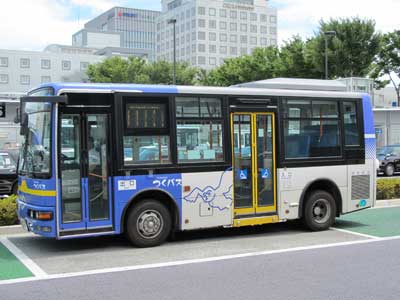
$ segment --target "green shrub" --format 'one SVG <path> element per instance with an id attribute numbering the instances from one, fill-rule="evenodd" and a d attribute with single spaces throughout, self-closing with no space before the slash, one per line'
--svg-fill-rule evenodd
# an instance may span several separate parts
<path id="1" fill-rule="evenodd" d="M 16 197 L 17 196 L 13 195 L 3 199 L 0 199 L 0 226 L 9 225 L 13 225 L 18 223 L 17 209 L 16 198 Z"/>
<path id="2" fill-rule="evenodd" d="M 387 199 L 395 199 L 400 198 L 400 178 L 391 178 L 389 179 L 381 179 L 377 180 L 377 198 L 378 200 Z"/>

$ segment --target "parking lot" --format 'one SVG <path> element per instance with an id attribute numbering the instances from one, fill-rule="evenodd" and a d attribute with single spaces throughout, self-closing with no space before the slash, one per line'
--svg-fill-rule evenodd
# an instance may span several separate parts
<path id="1" fill-rule="evenodd" d="M 15 227 L 13 233 L 0 235 L 0 284 L 15 282 L 19 280 L 33 280 L 55 276 L 74 276 L 78 274 L 91 274 L 128 269 L 143 268 L 165 264 L 180 264 L 224 259 L 252 254 L 259 254 L 280 251 L 297 251 L 335 245 L 344 245 L 391 237 L 400 236 L 400 206 L 393 206 L 366 210 L 344 216 L 338 220 L 334 228 L 324 232 L 310 232 L 303 229 L 295 222 L 267 225 L 259 227 L 220 229 L 180 233 L 175 239 L 159 247 L 143 249 L 134 248 L 121 236 L 56 241 L 21 232 Z"/>

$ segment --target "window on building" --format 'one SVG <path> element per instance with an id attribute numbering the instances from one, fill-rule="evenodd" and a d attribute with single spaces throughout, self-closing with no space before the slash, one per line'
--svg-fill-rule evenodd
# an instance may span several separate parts
<path id="1" fill-rule="evenodd" d="M 230 17 L 233 19 L 237 19 L 237 11 L 231 10 L 230 13 Z"/>
<path id="2" fill-rule="evenodd" d="M 196 65 L 197 64 L 197 60 L 195 56 L 191 58 L 191 63 L 192 65 Z"/>
<path id="3" fill-rule="evenodd" d="M 30 76 L 28 75 L 21 75 L 20 78 L 20 84 L 23 85 L 29 85 L 30 83 Z"/>
<path id="4" fill-rule="evenodd" d="M 210 57 L 209 60 L 209 65 L 214 66 L 216 65 L 216 58 L 214 57 Z"/>
<path id="5" fill-rule="evenodd" d="M 260 17 L 260 21 L 263 22 L 267 22 L 267 15 L 263 14 L 261 14 Z"/>
<path id="6" fill-rule="evenodd" d="M 250 32 L 255 33 L 257 33 L 257 25 L 250 25 Z"/>
<path id="7" fill-rule="evenodd" d="M 196 15 L 196 8 L 194 7 L 191 8 L 191 13 L 192 17 L 195 17 Z"/>
<path id="8" fill-rule="evenodd" d="M 260 26 L 260 33 L 267 33 L 267 26 Z"/>
<path id="9" fill-rule="evenodd" d="M 230 37 L 230 42 L 235 43 L 237 42 L 237 35 L 235 35 L 231 34 Z"/>
<path id="10" fill-rule="evenodd" d="M 205 19 L 198 19 L 198 25 L 200 28 L 204 28 L 205 26 Z"/>
<path id="11" fill-rule="evenodd" d="M 275 35 L 277 32 L 276 27 L 270 27 L 270 34 L 271 34 Z"/>
<path id="12" fill-rule="evenodd" d="M 205 65 L 206 64 L 206 60 L 205 56 L 198 56 L 198 64 L 201 65 Z"/>
<path id="13" fill-rule="evenodd" d="M 196 32 L 192 32 L 192 41 L 196 41 Z"/>
<path id="14" fill-rule="evenodd" d="M 0 67 L 8 67 L 8 57 L 0 57 Z"/>
<path id="15" fill-rule="evenodd" d="M 240 42 L 243 43 L 247 44 L 248 41 L 247 36 L 243 35 L 241 35 L 240 38 Z"/>
<path id="16" fill-rule="evenodd" d="M 226 54 L 227 52 L 227 47 L 225 46 L 220 46 L 220 54 Z"/>
<path id="17" fill-rule="evenodd" d="M 212 41 L 216 41 L 216 33 L 214 32 L 209 32 L 209 40 Z"/>
<path id="18" fill-rule="evenodd" d="M 268 45 L 267 44 L 267 39 L 265 38 L 261 38 L 260 40 L 260 44 L 264 46 Z"/>
<path id="19" fill-rule="evenodd" d="M 360 144 L 360 140 L 358 124 L 357 119 L 358 119 L 356 102 L 343 102 L 344 127 L 345 135 L 345 145 L 348 146 L 359 146 Z"/>
<path id="20" fill-rule="evenodd" d="M 277 23 L 277 17 L 275 15 L 271 15 L 270 18 L 270 23 L 275 24 Z"/>
<path id="21" fill-rule="evenodd" d="M 127 100 L 125 103 L 126 114 L 125 119 L 125 126 L 123 142 L 124 146 L 124 165 L 151 164 L 168 164 L 171 162 L 170 153 L 169 123 L 168 104 L 168 99 L 163 99 L 151 98 L 153 99 L 133 100 Z"/>
<path id="22" fill-rule="evenodd" d="M 192 53 L 196 53 L 196 44 L 192 44 Z"/>
<path id="23" fill-rule="evenodd" d="M 240 54 L 243 55 L 247 55 L 247 48 L 240 48 Z"/>
<path id="24" fill-rule="evenodd" d="M 219 24 L 219 26 L 221 30 L 226 30 L 227 28 L 227 23 L 224 21 L 220 21 Z"/>
<path id="25" fill-rule="evenodd" d="M 51 77 L 49 76 L 41 76 L 41 83 L 47 83 L 51 82 Z"/>
<path id="26" fill-rule="evenodd" d="M 332 157 L 341 155 L 340 129 L 339 124 L 338 103 L 335 101 L 322 101 L 316 100 L 314 101 L 298 99 L 300 100 L 284 100 L 283 105 L 285 153 L 286 159 L 293 159 L 319 157 Z"/>
<path id="27" fill-rule="evenodd" d="M 209 28 L 214 29 L 216 29 L 216 20 L 209 20 Z"/>
<path id="28" fill-rule="evenodd" d="M 48 59 L 42 59 L 41 62 L 41 68 L 44 69 L 50 69 L 51 67 L 51 61 Z"/>
<path id="29" fill-rule="evenodd" d="M 243 32 L 247 32 L 247 24 L 242 23 L 241 25 L 240 23 L 240 31 Z"/>
<path id="30" fill-rule="evenodd" d="M 255 45 L 257 45 L 257 37 L 251 36 L 250 39 L 250 44 Z"/>
<path id="31" fill-rule="evenodd" d="M 219 16 L 222 17 L 226 17 L 227 15 L 227 13 L 225 9 L 219 9 Z"/>
<path id="32" fill-rule="evenodd" d="M 233 31 L 237 31 L 237 23 L 230 23 L 230 30 Z"/>
<path id="33" fill-rule="evenodd" d="M 181 97 L 176 97 L 177 137 L 178 163 L 199 162 L 224 161 L 223 136 L 222 103 L 221 99 L 217 98 Z M 211 57 L 209 62 L 215 62 Z"/>
<path id="34" fill-rule="evenodd" d="M 89 64 L 88 62 L 81 62 L 80 65 L 80 70 L 83 71 L 84 71 L 88 68 Z"/>
<path id="35" fill-rule="evenodd" d="M 216 9 L 214 8 L 209 8 L 209 16 L 216 16 Z"/>
<path id="36" fill-rule="evenodd" d="M 198 7 L 198 14 L 201 15 L 205 15 L 206 13 L 206 8 L 204 7 Z"/>
<path id="37" fill-rule="evenodd" d="M 188 8 L 186 11 L 186 18 L 190 18 L 190 11 Z"/>
<path id="38" fill-rule="evenodd" d="M 198 44 L 198 51 L 201 52 L 205 52 L 205 44 Z"/>
<path id="39" fill-rule="evenodd" d="M 198 34 L 198 40 L 205 40 L 206 38 L 206 33 L 204 32 L 199 31 Z"/>
<path id="40" fill-rule="evenodd" d="M 250 20 L 253 21 L 257 21 L 257 14 L 255 13 L 250 13 Z"/>
<path id="41" fill-rule="evenodd" d="M 62 63 L 62 70 L 67 70 L 65 71 L 71 70 L 71 61 L 63 60 Z"/>
<path id="42" fill-rule="evenodd" d="M 30 59 L 28 58 L 21 58 L 20 61 L 20 68 L 30 68 Z"/>
<path id="43" fill-rule="evenodd" d="M 9 82 L 9 78 L 8 74 L 0 74 L 0 84 L 7 84 Z"/>
<path id="44" fill-rule="evenodd" d="M 222 42 L 226 42 L 227 40 L 227 34 L 223 33 L 220 33 L 220 41 Z"/>
<path id="45" fill-rule="evenodd" d="M 247 12 L 240 12 L 240 19 L 243 20 L 247 20 Z"/>
<path id="46" fill-rule="evenodd" d="M 196 21 L 194 18 L 191 22 L 191 28 L 194 29 L 196 28 Z"/>
<path id="47" fill-rule="evenodd" d="M 230 55 L 237 55 L 237 47 L 230 47 Z"/>
<path id="48" fill-rule="evenodd" d="M 212 53 L 216 53 L 216 45 L 209 45 L 209 52 Z"/>

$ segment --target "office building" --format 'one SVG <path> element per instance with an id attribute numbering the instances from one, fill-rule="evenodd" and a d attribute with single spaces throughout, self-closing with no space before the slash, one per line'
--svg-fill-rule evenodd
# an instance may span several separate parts
<path id="1" fill-rule="evenodd" d="M 151 61 L 155 60 L 156 20 L 161 13 L 157 11 L 120 7 L 114 7 L 86 23 L 83 29 L 74 34 L 72 38 L 72 45 L 82 47 L 97 48 L 99 49 L 108 48 L 108 53 L 117 52 L 142 57 Z M 122 49 L 132 49 L 128 52 Z"/>
<path id="2" fill-rule="evenodd" d="M 223 63 L 224 59 L 252 53 L 253 48 L 260 47 L 277 46 L 277 12 L 275 8 L 270 7 L 268 1 L 263 0 L 162 0 L 162 12 L 157 21 L 157 59 L 173 61 L 173 43 L 174 39 L 173 26 L 169 20 L 176 20 L 176 56 L 178 61 L 186 61 L 192 65 L 207 69 L 211 69 Z"/>

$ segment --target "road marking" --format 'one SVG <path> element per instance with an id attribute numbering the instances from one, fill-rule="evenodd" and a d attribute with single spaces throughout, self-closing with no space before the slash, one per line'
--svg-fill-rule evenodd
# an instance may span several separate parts
<path id="1" fill-rule="evenodd" d="M 365 244 L 393 240 L 400 240 L 400 236 L 395 237 L 379 238 L 345 242 L 299 247 L 276 250 L 272 250 L 246 253 L 222 256 L 187 260 L 150 264 L 131 266 L 101 269 L 78 272 L 68 273 L 49 275 L 41 277 L 36 277 L 16 279 L 6 280 L 0 281 L 0 285 L 3 285 L 36 281 L 56 279 L 67 278 L 100 274 L 113 273 L 128 271 L 150 269 L 158 268 L 179 266 L 191 264 L 203 263 L 217 261 L 230 260 L 240 258 L 286 253 L 320 249 L 353 245 Z"/>
<path id="2" fill-rule="evenodd" d="M 0 237 L 0 242 L 18 259 L 25 267 L 29 269 L 36 278 L 41 279 L 45 278 L 48 276 L 46 272 L 39 267 L 36 263 L 27 256 L 16 246 L 7 238 L 5 237 Z"/>
<path id="3" fill-rule="evenodd" d="M 378 209 L 391 208 L 395 208 L 400 207 L 400 205 L 396 205 L 398 204 L 394 205 L 380 206 L 376 206 L 368 209 Z"/>
<path id="4" fill-rule="evenodd" d="M 346 233 L 363 237 L 371 239 L 382 239 L 379 237 L 370 235 L 356 232 L 348 230 L 347 230 L 333 227 L 329 228 L 332 229 L 332 230 L 341 232 Z"/>

